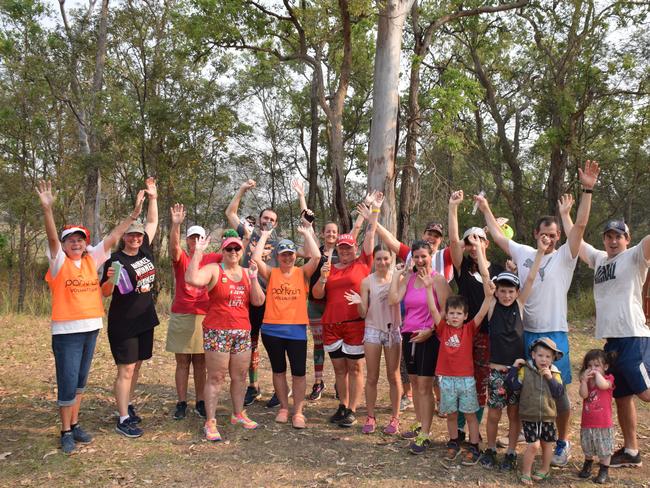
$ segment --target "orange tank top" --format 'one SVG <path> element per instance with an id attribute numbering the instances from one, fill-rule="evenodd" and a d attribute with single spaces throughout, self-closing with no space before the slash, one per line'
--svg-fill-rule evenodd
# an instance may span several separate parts
<path id="1" fill-rule="evenodd" d="M 52 321 L 68 321 L 103 317 L 104 313 L 98 276 L 94 261 L 90 256 L 86 255 L 81 260 L 80 269 L 75 265 L 74 261 L 66 257 L 63 264 L 56 277 L 52 278 L 49 269 L 45 278 L 50 288 L 52 297 Z"/>
<path id="2" fill-rule="evenodd" d="M 294 266 L 289 276 L 285 276 L 279 268 L 272 269 L 266 291 L 266 304 L 263 322 L 269 324 L 293 324 L 308 325 L 309 321 L 307 313 L 307 306 L 308 286 L 305 280 L 302 269 Z"/>

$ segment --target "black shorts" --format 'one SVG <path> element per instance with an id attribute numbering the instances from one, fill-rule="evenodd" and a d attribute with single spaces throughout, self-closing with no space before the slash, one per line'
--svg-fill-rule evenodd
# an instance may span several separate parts
<path id="1" fill-rule="evenodd" d="M 138 361 L 148 360 L 152 357 L 154 337 L 154 327 L 141 333 L 137 336 L 118 340 L 112 339 L 109 334 L 109 341 L 112 354 L 116 364 L 132 364 Z"/>
<path id="2" fill-rule="evenodd" d="M 402 333 L 402 353 L 408 374 L 427 377 L 434 377 L 440 344 L 438 338 L 434 335 L 424 342 L 420 343 L 411 343 L 410 340 L 412 333 Z"/>
<path id="3" fill-rule="evenodd" d="M 534 443 L 539 440 L 550 443 L 557 441 L 557 434 L 556 427 L 554 422 L 544 422 L 542 421 L 538 422 L 522 421 L 523 432 L 527 443 Z"/>
<path id="4" fill-rule="evenodd" d="M 261 338 L 268 355 L 273 373 L 285 373 L 287 369 L 287 364 L 286 359 L 288 356 L 291 369 L 292 376 L 300 377 L 306 375 L 307 345 L 307 340 L 286 339 L 272 336 L 262 333 Z"/>
<path id="5" fill-rule="evenodd" d="M 348 354 L 343 351 L 343 345 L 340 348 L 334 351 L 328 352 L 330 359 L 344 359 L 359 360 L 365 357 L 365 353 L 357 354 Z"/>
<path id="6" fill-rule="evenodd" d="M 265 312 L 265 304 L 260 306 L 256 306 L 250 305 L 249 310 L 249 318 L 251 325 L 251 337 L 253 342 L 255 343 L 254 348 L 257 349 L 257 344 Z"/>

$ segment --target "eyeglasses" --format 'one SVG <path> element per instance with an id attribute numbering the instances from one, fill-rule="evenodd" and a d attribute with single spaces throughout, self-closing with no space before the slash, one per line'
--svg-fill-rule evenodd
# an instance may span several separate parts
<path id="1" fill-rule="evenodd" d="M 239 252 L 242 248 L 238 246 L 230 246 L 226 248 L 225 247 L 224 252 L 232 253 L 230 252 Z"/>

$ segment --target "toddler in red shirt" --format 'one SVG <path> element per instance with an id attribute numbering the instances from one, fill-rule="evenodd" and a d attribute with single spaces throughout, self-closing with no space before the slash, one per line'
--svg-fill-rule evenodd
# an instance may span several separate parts
<path id="1" fill-rule="evenodd" d="M 611 455 L 613 451 L 613 441 L 614 437 L 612 417 L 612 401 L 614 386 L 614 376 L 606 373 L 609 366 L 609 360 L 604 350 L 592 349 L 585 355 L 580 373 L 580 382 L 579 393 L 583 401 L 581 425 L 581 446 L 585 455 L 585 459 L 582 469 L 579 474 L 580 478 L 590 478 L 594 456 L 598 458 L 600 466 L 599 471 L 593 481 L 600 484 L 609 482 L 608 472 Z"/>

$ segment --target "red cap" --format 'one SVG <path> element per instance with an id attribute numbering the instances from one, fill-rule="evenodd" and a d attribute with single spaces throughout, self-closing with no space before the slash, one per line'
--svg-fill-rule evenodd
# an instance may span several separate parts
<path id="1" fill-rule="evenodd" d="M 352 234 L 340 234 L 338 237 L 337 241 L 337 245 L 346 245 L 353 246 L 356 244 L 356 240 Z"/>

